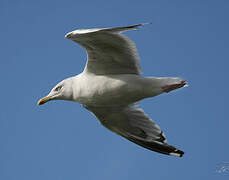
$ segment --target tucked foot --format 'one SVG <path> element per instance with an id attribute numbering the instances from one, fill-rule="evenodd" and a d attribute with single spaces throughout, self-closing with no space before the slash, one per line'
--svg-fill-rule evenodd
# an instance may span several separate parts
<path id="1" fill-rule="evenodd" d="M 167 93 L 171 91 L 182 87 L 186 85 L 186 83 L 183 79 L 180 83 L 173 84 L 164 86 L 162 87 L 163 91 Z"/>

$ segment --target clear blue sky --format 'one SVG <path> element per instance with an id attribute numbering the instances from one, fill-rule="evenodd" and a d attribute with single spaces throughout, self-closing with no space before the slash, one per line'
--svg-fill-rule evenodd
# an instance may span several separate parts
<path id="1" fill-rule="evenodd" d="M 0 97 L 0 176 L 1 180 L 104 180 L 135 180 L 144 179 L 177 180 L 181 179 L 190 180 L 196 179 L 219 180 L 225 180 L 229 178 L 229 172 L 220 174 L 216 172 L 224 162 L 229 162 L 229 148 L 228 137 L 229 117 L 228 113 L 229 87 L 228 83 L 229 71 L 229 2 L 225 0 L 195 0 L 185 1 L 181 0 L 131 1 L 116 0 L 92 1 L 86 0 L 82 1 L 70 0 L 60 1 L 0 0 L 0 19 L 1 25 L 0 32 L 0 80 L 1 84 Z M 165 133 L 169 143 L 185 151 L 184 157 L 180 158 L 172 157 L 156 153 L 140 147 L 114 134 L 101 126 L 96 118 L 77 103 L 61 101 L 51 102 L 39 107 L 36 104 L 39 98 L 47 94 L 54 85 L 61 80 L 79 73 L 83 70 L 86 61 L 86 53 L 80 46 L 64 38 L 65 33 L 80 28 L 106 27 L 136 24 L 144 22 L 153 22 L 141 30 L 124 33 L 136 42 L 140 54 L 142 67 L 145 76 L 180 76 L 189 82 L 189 87 L 153 98 L 144 100 L 141 105 L 149 116 L 158 123 Z"/>

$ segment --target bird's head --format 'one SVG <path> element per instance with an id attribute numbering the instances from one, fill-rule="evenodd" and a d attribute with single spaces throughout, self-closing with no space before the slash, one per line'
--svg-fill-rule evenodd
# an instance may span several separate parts
<path id="1" fill-rule="evenodd" d="M 51 100 L 71 100 L 73 95 L 72 86 L 72 79 L 70 78 L 68 79 L 66 79 L 57 84 L 50 92 L 48 95 L 42 98 L 38 101 L 38 105 L 41 105 Z"/>

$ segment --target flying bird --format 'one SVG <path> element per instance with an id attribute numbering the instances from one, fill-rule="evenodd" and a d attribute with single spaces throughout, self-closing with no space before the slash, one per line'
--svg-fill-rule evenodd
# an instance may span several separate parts
<path id="1" fill-rule="evenodd" d="M 142 77 L 141 72 L 140 60 L 135 43 L 126 36 L 121 33 L 125 31 L 138 29 L 145 24 L 130 25 L 132 26 L 107 28 L 87 29 L 80 29 L 67 33 L 65 37 L 77 43 L 86 49 L 87 53 L 87 62 L 83 72 L 78 75 L 63 80 L 54 87 L 47 96 L 42 98 L 38 102 L 39 106 L 51 100 L 65 100 L 77 102 L 90 111 L 98 118 L 101 124 L 113 132 L 147 149 L 161 153 L 181 157 L 185 153 L 167 143 L 165 135 L 157 124 L 149 117 L 145 114 L 143 110 L 137 107 L 139 103 L 142 99 L 156 96 L 163 93 L 167 93 L 173 90 L 186 86 L 186 82 L 178 77 Z"/>

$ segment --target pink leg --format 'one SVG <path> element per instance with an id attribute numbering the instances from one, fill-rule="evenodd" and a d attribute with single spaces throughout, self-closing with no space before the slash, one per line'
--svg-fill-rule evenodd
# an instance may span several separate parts
<path id="1" fill-rule="evenodd" d="M 180 83 L 168 85 L 162 87 L 163 91 L 167 93 L 173 90 L 183 87 L 183 86 L 187 84 L 186 83 L 183 79 Z"/>

